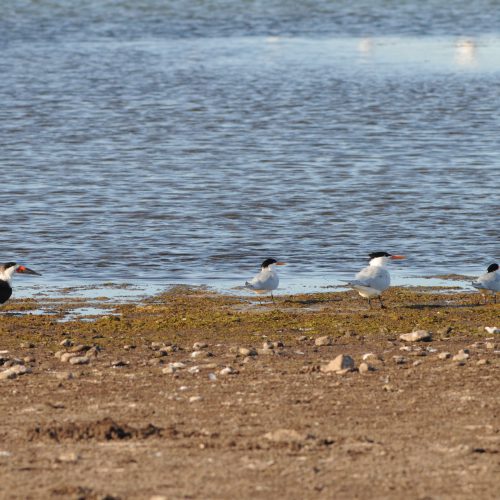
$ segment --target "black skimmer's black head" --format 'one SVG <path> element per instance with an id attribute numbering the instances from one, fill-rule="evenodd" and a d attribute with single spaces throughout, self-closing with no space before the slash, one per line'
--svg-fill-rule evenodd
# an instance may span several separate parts
<path id="1" fill-rule="evenodd" d="M 280 262 L 273 258 L 269 258 L 265 260 L 264 260 L 261 266 L 263 270 L 264 269 L 265 269 L 272 265 L 283 265 L 287 264 L 284 262 Z"/>
<path id="2" fill-rule="evenodd" d="M 0 280 L 6 281 L 10 281 L 15 273 L 29 274 L 34 275 L 39 275 L 41 274 L 20 264 L 18 264 L 15 262 L 8 262 L 0 265 Z"/>
<path id="3" fill-rule="evenodd" d="M 499 265 L 496 263 L 492 263 L 494 264 L 489 265 L 487 269 L 487 273 L 489 273 L 497 271 L 499 269 Z"/>

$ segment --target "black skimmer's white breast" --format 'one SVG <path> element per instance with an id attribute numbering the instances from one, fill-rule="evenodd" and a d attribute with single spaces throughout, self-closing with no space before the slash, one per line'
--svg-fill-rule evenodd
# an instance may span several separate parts
<path id="1" fill-rule="evenodd" d="M 483 275 L 479 276 L 476 281 L 472 282 L 472 286 L 473 286 L 477 289 L 485 291 L 489 291 L 493 294 L 494 298 L 494 302 L 496 303 L 496 293 L 500 291 L 500 282 L 499 265 L 496 263 L 492 263 L 494 264 L 489 265 L 486 271 Z"/>
<path id="2" fill-rule="evenodd" d="M 12 288 L 11 284 L 13 277 L 15 273 L 21 273 L 35 275 L 39 275 L 41 274 L 28 268 L 22 265 L 18 264 L 14 262 L 9 262 L 4 264 L 0 264 L 0 304 L 4 303 L 11 297 L 12 293 Z"/>
<path id="3" fill-rule="evenodd" d="M 274 303 L 274 298 L 272 292 L 278 288 L 279 284 L 279 278 L 275 268 L 277 266 L 285 265 L 285 262 L 280 262 L 273 258 L 269 258 L 264 260 L 261 266 L 261 271 L 253 278 L 245 283 L 245 287 L 259 294 L 270 293 Z"/>
<path id="4" fill-rule="evenodd" d="M 382 309 L 384 306 L 381 297 L 382 292 L 389 288 L 390 284 L 390 275 L 385 266 L 392 260 L 404 259 L 405 257 L 401 255 L 392 255 L 386 252 L 374 252 L 368 255 L 370 258 L 369 265 L 356 274 L 355 279 L 347 284 L 354 289 L 363 297 L 368 299 L 369 305 L 371 308 L 371 299 L 378 296 Z"/>

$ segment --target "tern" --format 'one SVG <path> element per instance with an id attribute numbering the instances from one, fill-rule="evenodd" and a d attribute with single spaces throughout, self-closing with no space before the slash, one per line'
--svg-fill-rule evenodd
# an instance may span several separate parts
<path id="1" fill-rule="evenodd" d="M 370 260 L 369 265 L 356 274 L 355 279 L 346 285 L 354 289 L 363 297 L 368 299 L 369 306 L 371 309 L 371 299 L 377 296 L 380 300 L 381 308 L 385 308 L 381 298 L 381 293 L 390 286 L 390 275 L 385 266 L 392 260 L 406 259 L 403 255 L 392 255 L 386 252 L 374 252 L 369 254 Z"/>
<path id="2" fill-rule="evenodd" d="M 494 264 L 489 265 L 486 271 L 486 273 L 478 277 L 476 281 L 472 282 L 472 286 L 477 289 L 487 291 L 491 291 L 494 297 L 494 303 L 496 303 L 496 293 L 500 291 L 500 282 L 499 265 L 496 263 L 492 263 Z"/>
<path id="3" fill-rule="evenodd" d="M 269 292 L 271 293 L 271 297 L 274 303 L 274 298 L 272 292 L 278 288 L 279 284 L 279 278 L 275 268 L 277 266 L 285 265 L 285 262 L 280 262 L 273 258 L 269 258 L 264 260 L 261 266 L 261 271 L 253 278 L 249 281 L 245 282 L 245 287 L 253 291 L 258 294 L 263 294 Z"/>
<path id="4" fill-rule="evenodd" d="M 21 273 L 35 275 L 41 276 L 39 275 L 41 274 L 22 265 L 18 264 L 14 262 L 9 262 L 4 264 L 0 264 L 0 304 L 4 304 L 12 295 L 12 289 L 11 282 L 13 278 L 14 273 Z"/>

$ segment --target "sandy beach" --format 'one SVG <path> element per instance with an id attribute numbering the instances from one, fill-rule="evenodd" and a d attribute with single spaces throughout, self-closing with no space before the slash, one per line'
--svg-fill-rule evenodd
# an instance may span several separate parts
<path id="1" fill-rule="evenodd" d="M 30 314 L 44 305 L 33 300 L 12 300 L 5 309 L 0 327 L 0 412 L 0 497 L 5 498 L 137 499 L 218 498 L 473 498 L 496 498 L 500 484 L 500 335 L 487 333 L 485 327 L 498 326 L 500 304 L 484 303 L 479 294 L 446 290 L 393 288 L 386 295 L 387 310 L 371 309 L 351 291 L 277 297 L 277 305 L 247 297 L 227 296 L 202 289 L 179 288 L 134 304 L 105 304 L 114 314 L 88 320 L 58 321 L 69 311 L 86 301 L 70 299 L 50 304 L 53 314 Z M 425 341 L 404 341 L 399 335 L 423 329 Z"/>

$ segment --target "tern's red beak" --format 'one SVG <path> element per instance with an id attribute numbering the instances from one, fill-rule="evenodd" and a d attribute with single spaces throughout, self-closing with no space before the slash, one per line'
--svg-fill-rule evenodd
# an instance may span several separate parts
<path id="1" fill-rule="evenodd" d="M 405 256 L 401 255 L 392 255 L 390 258 L 393 260 L 401 260 L 406 258 Z"/>
<path id="2" fill-rule="evenodd" d="M 280 266 L 286 265 L 286 262 L 276 262 L 275 265 Z"/>

